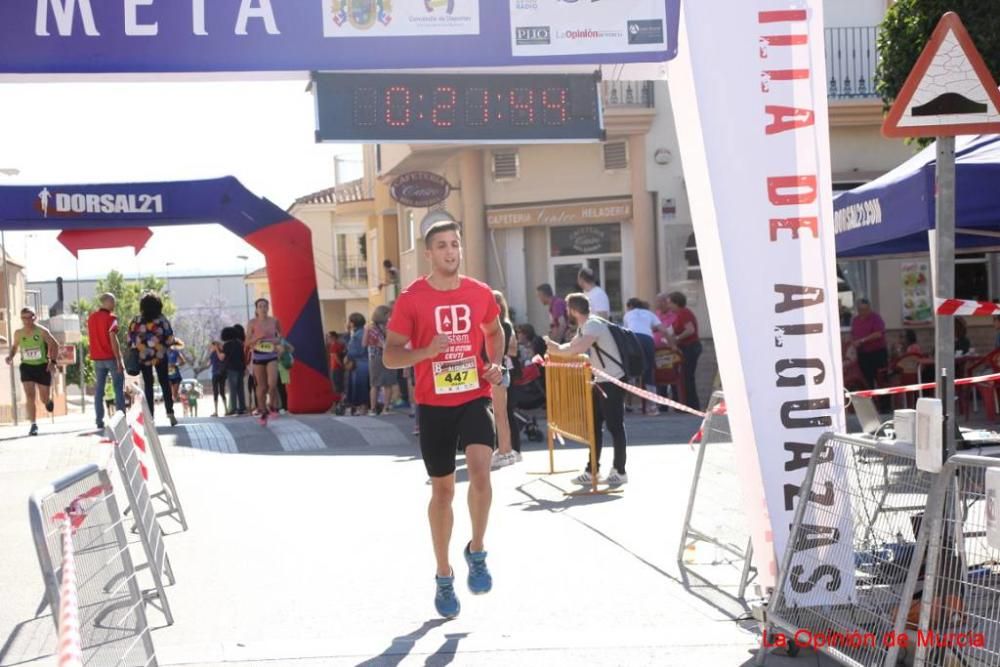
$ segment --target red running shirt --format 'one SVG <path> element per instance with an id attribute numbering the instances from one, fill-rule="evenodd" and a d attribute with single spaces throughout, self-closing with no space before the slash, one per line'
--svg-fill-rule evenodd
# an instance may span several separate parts
<path id="1" fill-rule="evenodd" d="M 428 346 L 437 334 L 448 335 L 451 343 L 447 351 L 435 358 L 420 362 L 415 368 L 415 393 L 417 404 L 448 407 L 462 405 L 476 399 L 492 396 L 492 386 L 482 377 L 486 366 L 482 353 L 485 337 L 481 326 L 497 320 L 500 310 L 488 285 L 464 276 L 457 289 L 444 291 L 434 289 L 423 276 L 414 282 L 398 297 L 387 329 L 408 339 L 413 350 Z"/>

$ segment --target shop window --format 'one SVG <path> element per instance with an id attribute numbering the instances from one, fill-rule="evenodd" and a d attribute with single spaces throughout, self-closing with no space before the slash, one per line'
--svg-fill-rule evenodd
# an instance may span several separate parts
<path id="1" fill-rule="evenodd" d="M 518 178 L 519 174 L 519 156 L 517 151 L 500 151 L 492 153 L 492 172 L 494 181 L 512 180 Z"/>
<path id="2" fill-rule="evenodd" d="M 685 249 L 685 258 L 687 265 L 687 280 L 701 280 L 702 277 L 697 247 L 695 233 L 689 235 Z"/>
<path id="3" fill-rule="evenodd" d="M 621 225 L 617 223 L 609 224 L 563 226 L 550 228 L 551 257 L 566 257 L 592 255 L 616 254 L 621 252 Z"/>
<path id="4" fill-rule="evenodd" d="M 990 289 L 989 268 L 985 253 L 976 253 L 978 254 L 958 256 L 955 260 L 955 298 L 969 300 L 990 301 Z"/>
<path id="5" fill-rule="evenodd" d="M 623 141 L 617 141 L 615 142 L 605 142 L 603 145 L 603 156 L 604 168 L 606 171 L 623 170 L 628 168 L 628 154 L 627 143 Z"/>

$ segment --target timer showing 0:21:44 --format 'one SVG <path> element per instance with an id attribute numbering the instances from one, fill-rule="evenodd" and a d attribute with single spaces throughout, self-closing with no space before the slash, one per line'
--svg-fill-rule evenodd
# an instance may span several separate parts
<path id="1" fill-rule="evenodd" d="M 462 89 L 453 85 L 437 85 L 427 92 L 402 85 L 396 85 L 382 89 L 367 87 L 357 89 L 354 94 L 354 124 L 361 127 L 374 127 L 380 124 L 395 128 L 407 127 L 416 122 L 428 122 L 437 128 L 451 128 L 458 124 L 473 127 L 482 127 L 494 122 L 524 127 L 531 127 L 539 124 L 555 127 L 565 126 L 570 119 L 569 90 L 565 87 L 517 87 L 502 91 L 495 91 L 485 87 L 470 87 Z"/>

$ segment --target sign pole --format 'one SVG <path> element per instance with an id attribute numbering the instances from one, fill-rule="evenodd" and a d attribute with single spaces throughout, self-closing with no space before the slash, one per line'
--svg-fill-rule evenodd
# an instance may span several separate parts
<path id="1" fill-rule="evenodd" d="M 0 230 L 0 246 L 2 246 L 3 256 L 3 265 L 5 297 L 4 301 L 5 305 L 5 313 L 7 325 L 7 331 L 8 347 L 12 348 L 14 344 L 13 337 L 12 314 L 11 306 L 10 302 L 12 298 L 12 290 L 10 289 L 6 247 L 4 230 Z M 18 410 L 17 383 L 15 379 L 15 372 L 13 363 L 9 366 L 10 374 L 11 402 L 13 423 L 16 427 L 19 423 Z"/>
<path id="2" fill-rule="evenodd" d="M 943 136 L 937 138 L 936 254 L 935 260 L 936 274 L 936 299 L 953 298 L 955 283 L 955 203 L 956 199 L 955 136 Z M 935 314 L 935 351 L 938 381 L 938 396 L 942 401 L 944 420 L 944 449 L 948 457 L 955 453 L 955 435 L 951 421 L 955 418 L 953 401 L 954 393 L 954 359 L 955 355 L 954 318 Z"/>

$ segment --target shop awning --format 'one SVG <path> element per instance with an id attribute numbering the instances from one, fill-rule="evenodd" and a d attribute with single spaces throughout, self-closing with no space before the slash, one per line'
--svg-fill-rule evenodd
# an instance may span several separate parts
<path id="1" fill-rule="evenodd" d="M 926 254 L 928 250 L 927 231 L 935 227 L 935 178 L 936 144 L 932 144 L 909 160 L 879 178 L 839 196 L 835 201 L 836 252 L 839 258 Z M 968 251 L 1000 248 L 1000 134 L 956 138 L 957 205 L 956 210 L 956 249 Z"/>

